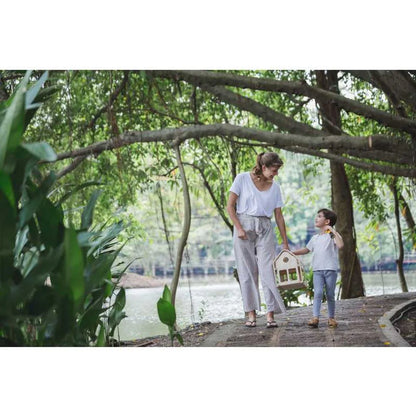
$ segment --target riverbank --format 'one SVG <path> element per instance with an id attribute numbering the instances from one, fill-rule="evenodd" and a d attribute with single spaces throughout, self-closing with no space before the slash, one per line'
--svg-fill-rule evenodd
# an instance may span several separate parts
<path id="1" fill-rule="evenodd" d="M 118 286 L 126 289 L 141 288 L 163 287 L 166 284 L 170 284 L 170 279 L 165 279 L 161 278 L 156 280 L 154 277 L 141 275 L 134 273 L 125 273 L 121 278 Z"/>
<path id="2" fill-rule="evenodd" d="M 378 321 L 392 309 L 403 303 L 411 301 L 416 302 L 416 292 L 389 295 L 364 297 L 336 301 L 337 318 L 339 325 L 336 329 L 328 328 L 326 324 L 326 311 L 324 306 L 322 311 L 323 315 L 318 328 L 311 328 L 307 326 L 307 322 L 312 312 L 312 306 L 290 309 L 286 315 L 280 315 L 276 316 L 279 327 L 275 329 L 265 329 L 265 316 L 258 317 L 256 328 L 245 328 L 243 320 L 233 320 L 217 323 L 206 322 L 189 326 L 180 332 L 184 340 L 184 347 L 311 347 L 392 347 L 396 346 L 385 329 L 385 324 Z M 172 345 L 168 336 L 158 336 L 130 341 L 122 342 L 120 346 L 141 347 L 166 347 Z M 413 346 L 416 337 L 413 331 L 405 340 Z M 176 339 L 173 346 L 180 346 Z"/>
<path id="3" fill-rule="evenodd" d="M 163 287 L 166 283 L 169 287 L 173 277 L 165 278 L 160 277 L 156 278 L 152 276 L 141 275 L 134 273 L 129 273 L 124 274 L 121 278 L 118 286 L 128 289 L 150 288 L 157 287 Z M 194 284 L 199 284 L 202 282 L 208 284 L 212 284 L 233 281 L 236 279 L 230 275 L 211 275 L 208 277 L 194 277 L 189 280 Z M 180 284 L 188 285 L 188 278 L 182 277 L 180 281 Z"/>

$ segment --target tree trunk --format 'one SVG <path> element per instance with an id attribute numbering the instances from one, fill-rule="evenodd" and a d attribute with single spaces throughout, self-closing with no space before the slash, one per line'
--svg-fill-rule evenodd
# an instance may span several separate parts
<path id="1" fill-rule="evenodd" d="M 416 248 L 416 224 L 407 202 L 403 195 L 398 188 L 397 185 L 390 184 L 390 189 L 393 194 L 397 191 L 397 199 L 398 197 L 400 211 L 402 215 L 406 222 L 407 226 L 409 230 L 410 238 L 411 239 L 413 248 Z"/>
<path id="2" fill-rule="evenodd" d="M 341 298 L 344 299 L 364 296 L 364 287 L 359 259 L 357 253 L 353 213 L 352 198 L 348 180 L 343 163 L 330 161 L 331 179 L 332 209 L 337 213 L 338 219 L 336 226 L 337 230 L 341 235 L 344 241 L 344 247 L 339 252 L 339 257 L 341 276 Z M 333 134 L 342 134 L 341 120 L 339 107 L 332 102 L 319 102 L 319 108 L 322 119 L 322 126 L 324 130 Z M 320 88 L 339 93 L 337 75 L 337 71 L 316 71 L 317 83 Z"/>
<path id="3" fill-rule="evenodd" d="M 175 266 L 174 275 L 172 279 L 171 286 L 171 290 L 172 304 L 175 305 L 175 301 L 177 288 L 180 276 L 183 254 L 187 241 L 189 234 L 191 222 L 191 207 L 189 191 L 183 163 L 182 162 L 180 151 L 180 144 L 175 142 L 174 147 L 175 153 L 181 176 L 181 180 L 183 189 L 184 205 L 184 218 L 182 232 L 178 245 Z"/>
<path id="4" fill-rule="evenodd" d="M 333 210 L 337 213 L 338 217 L 336 228 L 343 238 L 344 246 L 339 252 L 339 256 L 341 276 L 341 298 L 344 299 L 364 296 L 364 286 L 362 278 L 360 263 L 357 253 L 356 238 L 354 224 L 352 198 L 346 173 L 343 164 L 331 162 L 331 179 L 332 201 Z"/>
<path id="5" fill-rule="evenodd" d="M 405 277 L 403 268 L 404 254 L 404 250 L 402 236 L 400 221 L 400 215 L 399 200 L 397 186 L 397 179 L 395 178 L 392 185 L 392 189 L 394 198 L 395 214 L 397 228 L 399 251 L 399 257 L 396 261 L 399 278 L 401 287 L 403 292 L 408 292 L 408 289 Z"/>

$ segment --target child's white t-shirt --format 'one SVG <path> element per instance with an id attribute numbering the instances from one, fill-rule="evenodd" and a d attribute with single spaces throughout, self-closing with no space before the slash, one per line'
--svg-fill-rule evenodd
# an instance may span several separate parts
<path id="1" fill-rule="evenodd" d="M 265 191 L 258 190 L 254 184 L 249 172 L 245 172 L 237 175 L 230 189 L 230 191 L 238 195 L 237 204 L 237 214 L 245 214 L 253 216 L 266 216 L 271 218 L 275 209 L 284 206 L 281 190 L 278 182 L 274 181 L 269 189 Z"/>
<path id="2" fill-rule="evenodd" d="M 320 270 L 338 270 L 338 248 L 335 243 L 334 239 L 331 238 L 329 233 L 325 233 L 323 234 L 317 234 L 313 236 L 306 246 L 313 254 L 312 259 L 312 265 L 313 271 Z"/>

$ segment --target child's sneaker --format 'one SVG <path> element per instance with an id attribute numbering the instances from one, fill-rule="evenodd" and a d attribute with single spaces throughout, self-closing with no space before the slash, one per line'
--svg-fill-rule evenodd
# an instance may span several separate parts
<path id="1" fill-rule="evenodd" d="M 308 322 L 308 326 L 310 326 L 316 328 L 318 327 L 319 323 L 319 319 L 316 317 L 311 318 Z"/>
<path id="2" fill-rule="evenodd" d="M 332 328 L 336 328 L 338 325 L 337 321 L 333 318 L 329 318 L 328 321 L 328 326 Z"/>

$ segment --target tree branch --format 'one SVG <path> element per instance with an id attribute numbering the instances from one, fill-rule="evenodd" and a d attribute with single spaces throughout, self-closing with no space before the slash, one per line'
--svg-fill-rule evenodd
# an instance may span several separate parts
<path id="1" fill-rule="evenodd" d="M 120 135 L 117 141 L 111 139 L 107 141 L 99 142 L 86 147 L 58 154 L 57 160 L 77 157 L 83 155 L 99 154 L 106 150 L 110 150 L 135 143 L 170 142 L 177 139 L 181 142 L 192 138 L 196 139 L 211 136 L 233 136 L 263 142 L 278 148 L 283 148 L 299 146 L 311 149 L 319 149 L 336 150 L 340 152 L 358 151 L 363 150 L 367 152 L 366 157 L 380 162 L 380 152 L 373 156 L 372 150 L 377 150 L 401 156 L 408 164 L 412 164 L 413 158 L 413 150 L 411 145 L 400 139 L 384 135 L 377 135 L 366 137 L 336 136 L 328 136 L 314 137 L 265 131 L 251 128 L 219 123 L 208 125 L 161 129 L 156 131 L 127 132 Z M 395 141 L 394 146 L 391 141 Z"/>
<path id="2" fill-rule="evenodd" d="M 183 165 L 180 152 L 180 142 L 175 140 L 173 146 L 181 175 L 181 179 L 183 191 L 184 205 L 184 216 L 182 232 L 178 245 L 176 257 L 175 268 L 173 277 L 171 283 L 171 288 L 172 304 L 175 305 L 176 293 L 179 280 L 182 262 L 183 253 L 188 239 L 191 222 L 191 207 L 190 198 L 187 180 L 185 173 L 184 165 Z"/>
<path id="3" fill-rule="evenodd" d="M 336 162 L 348 164 L 357 168 L 369 171 L 379 172 L 384 174 L 407 177 L 414 177 L 415 173 L 415 169 L 407 168 L 402 168 L 397 166 L 387 165 L 381 165 L 376 163 L 368 162 L 362 160 L 352 159 L 343 156 L 317 150 L 308 149 L 300 146 L 292 147 L 288 146 L 281 149 L 295 153 L 304 154 L 319 157 L 325 159 L 332 160 Z M 255 143 L 251 143 L 241 142 L 237 140 L 231 139 L 233 143 L 243 147 L 251 146 L 252 147 L 265 147 L 270 146 L 270 144 L 261 142 Z"/>
<path id="4" fill-rule="evenodd" d="M 208 84 L 216 86 L 223 85 L 275 92 L 281 92 L 301 95 L 318 100 L 325 100 L 334 102 L 341 108 L 348 112 L 352 112 L 374 120 L 385 126 L 400 129 L 412 134 L 416 134 L 416 121 L 391 114 L 382 110 L 360 103 L 357 101 L 332 92 L 308 85 L 306 82 L 294 81 L 279 81 L 272 79 L 258 78 L 211 71 L 187 71 L 176 70 L 172 71 L 146 71 L 153 76 L 167 78 L 177 80 L 181 79 L 195 85 Z"/>
<path id="5" fill-rule="evenodd" d="M 129 76 L 129 71 L 124 71 L 124 76 L 122 81 L 118 87 L 110 96 L 108 104 L 99 109 L 92 119 L 84 128 L 87 129 L 91 129 L 95 124 L 99 117 L 106 112 L 107 112 L 108 108 L 111 107 L 119 95 L 125 87 L 127 83 Z"/>
<path id="6" fill-rule="evenodd" d="M 273 110 L 269 107 L 259 103 L 254 100 L 233 92 L 221 86 L 211 86 L 208 84 L 200 84 L 199 87 L 204 90 L 214 95 L 223 101 L 236 106 L 240 109 L 248 111 L 266 121 L 278 126 L 280 130 L 289 132 L 290 133 L 313 136 L 318 136 L 325 135 L 325 133 L 306 124 L 297 121 L 278 112 Z"/>
<path id="7" fill-rule="evenodd" d="M 74 170 L 89 156 L 87 155 L 84 155 L 76 157 L 67 167 L 66 167 L 57 173 L 57 179 L 61 178 Z"/>
<path id="8" fill-rule="evenodd" d="M 386 86 L 391 90 L 395 91 L 396 96 L 415 110 L 416 110 L 416 83 L 409 74 L 414 71 L 380 71 L 358 70 L 348 70 L 347 72 L 355 77 L 365 81 L 386 93 L 383 86 Z M 382 86 L 379 82 L 381 78 L 384 81 Z M 377 73 L 376 77 L 373 75 Z"/>
<path id="9" fill-rule="evenodd" d="M 225 214 L 224 210 L 224 206 L 221 205 L 217 199 L 209 183 L 202 169 L 198 166 L 194 164 L 188 163 L 184 163 L 184 165 L 186 165 L 190 166 L 199 172 L 203 180 L 205 188 L 207 189 L 211 197 L 218 212 L 223 220 L 227 226 L 231 231 L 233 230 L 233 226 L 226 215 Z"/>

